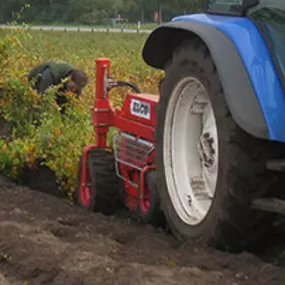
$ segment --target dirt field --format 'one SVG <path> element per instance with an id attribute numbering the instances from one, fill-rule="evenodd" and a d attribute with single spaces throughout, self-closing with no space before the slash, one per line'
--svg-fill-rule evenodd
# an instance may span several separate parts
<path id="1" fill-rule="evenodd" d="M 110 218 L 85 212 L 75 206 L 70 206 L 64 201 L 40 192 L 33 191 L 23 187 L 17 186 L 0 176 L 0 285 L 37 285 L 44 284 L 89 285 L 109 284 L 132 285 L 140 284 L 147 285 L 173 284 L 186 285 L 248 285 L 263 284 L 267 285 L 284 284 L 285 274 L 283 269 L 264 262 L 252 255 L 245 253 L 238 255 L 233 255 L 215 251 L 210 249 L 187 245 L 179 247 L 173 238 L 148 226 L 144 227 L 132 224 L 126 219 Z"/>

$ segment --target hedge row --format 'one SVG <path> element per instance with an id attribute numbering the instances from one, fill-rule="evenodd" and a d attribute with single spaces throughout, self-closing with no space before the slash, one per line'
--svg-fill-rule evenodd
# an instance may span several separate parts
<path id="1" fill-rule="evenodd" d="M 86 104 L 90 104 L 74 98 L 73 94 L 67 94 L 68 104 L 66 115 L 62 118 L 58 107 L 54 100 L 56 91 L 55 88 L 50 88 L 43 97 L 31 89 L 27 81 L 26 75 L 28 71 L 39 59 L 35 60 L 34 58 L 23 53 L 21 40 L 29 35 L 21 30 L 17 30 L 8 33 L 0 39 L 0 172 L 13 179 L 18 179 L 23 168 L 27 167 L 32 169 L 37 168 L 41 165 L 45 166 L 54 172 L 56 176 L 61 189 L 71 194 L 74 190 L 77 174 L 77 163 L 82 152 L 84 146 L 93 142 L 93 132 L 89 108 L 86 108 Z"/>

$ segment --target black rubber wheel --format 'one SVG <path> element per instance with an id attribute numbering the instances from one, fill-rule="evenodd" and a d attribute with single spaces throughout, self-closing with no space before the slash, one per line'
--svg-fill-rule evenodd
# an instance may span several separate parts
<path id="1" fill-rule="evenodd" d="M 259 211 L 251 211 L 251 203 L 254 198 L 264 197 L 270 194 L 270 190 L 282 191 L 284 180 L 280 174 L 266 171 L 266 161 L 270 158 L 280 157 L 280 144 L 257 139 L 240 129 L 232 118 L 226 103 L 219 77 L 209 51 L 201 41 L 196 39 L 184 43 L 175 51 L 171 60 L 165 69 L 165 77 L 161 86 L 160 102 L 157 109 L 156 142 L 156 152 L 157 178 L 162 207 L 169 225 L 175 236 L 183 241 L 192 240 L 197 240 L 223 250 L 238 251 L 245 249 L 256 250 L 266 239 L 272 224 L 272 216 Z M 167 185 L 164 157 L 164 133 L 169 130 L 165 130 L 165 123 L 170 100 L 175 88 L 180 81 L 189 76 L 198 79 L 207 91 L 215 116 L 218 136 L 219 148 L 219 162 L 216 189 L 211 206 L 204 220 L 196 225 L 189 225 L 182 220 L 176 211 L 168 190 Z M 281 149 L 284 155 L 284 148 Z"/>
<path id="2" fill-rule="evenodd" d="M 79 186 L 81 169 L 82 165 L 82 159 L 79 160 L 78 175 L 76 191 L 76 200 L 79 205 L 87 210 L 96 212 L 100 212 L 106 215 L 112 215 L 116 213 L 122 207 L 122 203 L 119 196 L 119 189 L 118 187 L 119 183 L 118 178 L 116 174 L 115 167 L 115 162 L 113 152 L 105 149 L 94 149 L 88 152 L 88 159 L 87 163 L 91 182 L 91 195 L 90 201 L 88 205 L 82 202 Z"/>

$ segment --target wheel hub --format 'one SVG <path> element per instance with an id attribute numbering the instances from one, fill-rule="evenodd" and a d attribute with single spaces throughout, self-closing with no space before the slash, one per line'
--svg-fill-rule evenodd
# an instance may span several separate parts
<path id="1" fill-rule="evenodd" d="M 213 166 L 214 165 L 215 157 L 214 158 L 215 153 L 214 144 L 214 140 L 210 133 L 209 132 L 205 132 L 207 133 L 202 134 L 200 142 L 198 146 L 199 151 L 199 155 L 201 163 L 204 167 L 209 168 Z"/>

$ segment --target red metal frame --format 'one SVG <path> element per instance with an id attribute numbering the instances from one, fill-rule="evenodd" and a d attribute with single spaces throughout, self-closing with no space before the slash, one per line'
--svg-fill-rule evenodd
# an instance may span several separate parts
<path id="1" fill-rule="evenodd" d="M 92 122 L 94 126 L 95 136 L 95 141 L 96 147 L 107 148 L 107 135 L 109 130 L 109 126 L 112 126 L 111 117 L 113 116 L 109 101 L 109 96 L 107 86 L 107 80 L 110 76 L 110 68 L 111 64 L 109 59 L 104 58 L 96 59 L 96 94 L 94 103 L 94 107 L 92 111 Z"/>
<path id="2" fill-rule="evenodd" d="M 96 60 L 96 94 L 93 107 L 92 108 L 92 123 L 94 127 L 95 136 L 95 140 L 94 144 L 84 148 L 82 158 L 81 187 L 80 191 L 86 191 L 86 186 L 90 181 L 88 173 L 87 160 L 87 156 L 89 151 L 95 148 L 108 148 L 110 147 L 107 142 L 107 138 L 109 127 L 114 127 L 118 128 L 120 132 L 124 132 L 132 135 L 139 139 L 142 138 L 153 143 L 155 142 L 154 133 L 155 129 L 156 115 L 155 109 L 158 102 L 158 96 L 149 94 L 135 94 L 133 93 L 127 94 L 122 109 L 114 109 L 110 106 L 109 97 L 110 87 L 109 89 L 108 80 L 110 78 L 111 62 L 108 58 L 100 58 Z M 139 207 L 141 207 L 142 211 L 146 212 L 147 208 L 142 201 L 145 201 L 145 195 L 148 195 L 145 183 L 145 174 L 156 166 L 153 165 L 153 159 L 154 153 L 152 153 L 149 159 L 148 165 L 145 166 L 141 172 L 136 174 L 133 168 L 119 164 L 119 167 L 124 177 L 130 179 L 133 175 L 134 183 L 139 183 L 139 189 L 131 185 L 128 182 L 124 181 L 126 196 L 125 205 L 131 210 L 135 210 Z M 150 118 L 139 117 L 133 114 L 130 109 L 132 99 L 133 100 L 139 100 L 150 105 Z"/>
<path id="3" fill-rule="evenodd" d="M 151 170 L 155 169 L 155 165 L 146 165 L 141 172 L 140 178 L 140 182 L 139 201 L 139 206 L 141 209 L 143 213 L 149 212 L 148 211 L 151 201 L 151 197 L 150 192 L 151 190 L 148 185 L 145 185 L 145 180 L 147 172 L 148 172 Z"/>
<path id="4" fill-rule="evenodd" d="M 87 161 L 88 157 L 88 152 L 94 148 L 94 145 L 89 145 L 84 148 L 82 156 L 80 182 L 80 195 L 81 201 L 83 206 L 88 207 L 90 203 L 91 195 L 91 190 L 88 184 L 90 184 L 90 178 L 88 170 Z"/>

